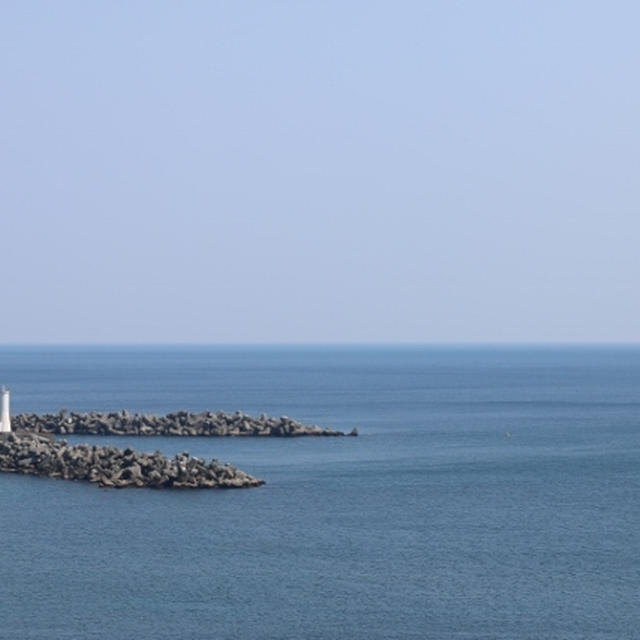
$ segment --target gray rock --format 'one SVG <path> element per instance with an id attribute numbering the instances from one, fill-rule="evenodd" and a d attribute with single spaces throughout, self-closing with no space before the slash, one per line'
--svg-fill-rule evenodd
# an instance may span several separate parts
<path id="1" fill-rule="evenodd" d="M 208 463 L 185 452 L 170 460 L 157 452 L 153 454 L 139 453 L 129 448 L 124 450 L 107 446 L 103 447 L 83 445 L 70 446 L 64 441 L 28 433 L 9 433 L 0 437 L 0 471 L 55 477 L 73 480 L 85 480 L 106 487 L 159 487 L 172 486 L 180 488 L 253 487 L 262 485 L 262 481 L 228 465 L 223 466 L 214 460 Z"/>
<path id="2" fill-rule="evenodd" d="M 145 435 L 166 435 L 187 437 L 206 436 L 242 436 L 262 436 L 291 437 L 325 435 L 330 436 L 342 436 L 344 432 L 305 425 L 285 416 L 278 418 L 271 418 L 263 414 L 256 418 L 239 412 L 230 415 L 219 411 L 215 413 L 208 411 L 193 413 L 181 411 L 163 416 L 130 414 L 126 409 L 116 413 L 103 413 L 93 412 L 82 414 L 63 410 L 57 414 L 19 414 L 13 418 L 14 428 L 34 433 L 78 434 Z M 349 435 L 357 435 L 357 429 L 353 429 Z"/>

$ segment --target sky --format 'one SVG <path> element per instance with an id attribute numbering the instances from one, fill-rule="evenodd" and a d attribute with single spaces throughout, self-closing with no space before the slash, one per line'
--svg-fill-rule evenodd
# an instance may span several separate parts
<path id="1" fill-rule="evenodd" d="M 270 1 L 4 0 L 0 5 L 0 264 L 2 288 L 0 343 L 297 343 L 640 342 L 640 124 L 639 41 L 640 3 L 569 0 Z"/>

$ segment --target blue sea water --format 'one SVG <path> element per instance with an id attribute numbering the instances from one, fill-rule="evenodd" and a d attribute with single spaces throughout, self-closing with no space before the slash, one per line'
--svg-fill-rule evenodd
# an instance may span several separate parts
<path id="1" fill-rule="evenodd" d="M 262 488 L 236 491 L 103 490 L 88 484 L 4 474 L 0 475 L 0 640 L 129 638 L 432 639 L 632 639 L 640 636 L 640 347 L 102 347 L 0 347 L 0 380 L 12 388 L 12 412 L 120 410 L 163 413 L 179 409 L 263 412 L 345 430 L 358 426 L 359 438 L 242 439 L 88 438 L 172 455 L 179 451 L 230 462 L 267 481 Z"/>

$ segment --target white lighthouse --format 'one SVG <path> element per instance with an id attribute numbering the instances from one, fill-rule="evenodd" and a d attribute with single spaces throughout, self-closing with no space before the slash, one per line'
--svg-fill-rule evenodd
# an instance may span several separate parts
<path id="1" fill-rule="evenodd" d="M 0 433 L 6 433 L 11 432 L 10 410 L 9 405 L 9 390 L 3 386 L 1 390 L 0 422 Z"/>

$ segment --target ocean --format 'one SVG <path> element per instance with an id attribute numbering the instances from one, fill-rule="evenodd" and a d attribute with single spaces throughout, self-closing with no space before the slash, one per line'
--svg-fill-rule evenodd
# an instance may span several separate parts
<path id="1" fill-rule="evenodd" d="M 98 410 L 164 413 L 181 409 L 261 412 L 343 430 L 359 428 L 359 438 L 133 438 L 69 436 L 71 442 L 110 443 L 173 455 L 180 451 L 228 462 L 267 481 L 260 489 L 221 491 L 106 490 L 85 483 L 0 474 L 0 640 L 135 638 L 161 640 L 212 638 L 257 639 L 634 639 L 640 636 L 640 347 L 430 347 L 424 346 L 150 347 L 0 347 L 0 382 L 11 387 L 12 413 Z"/>

